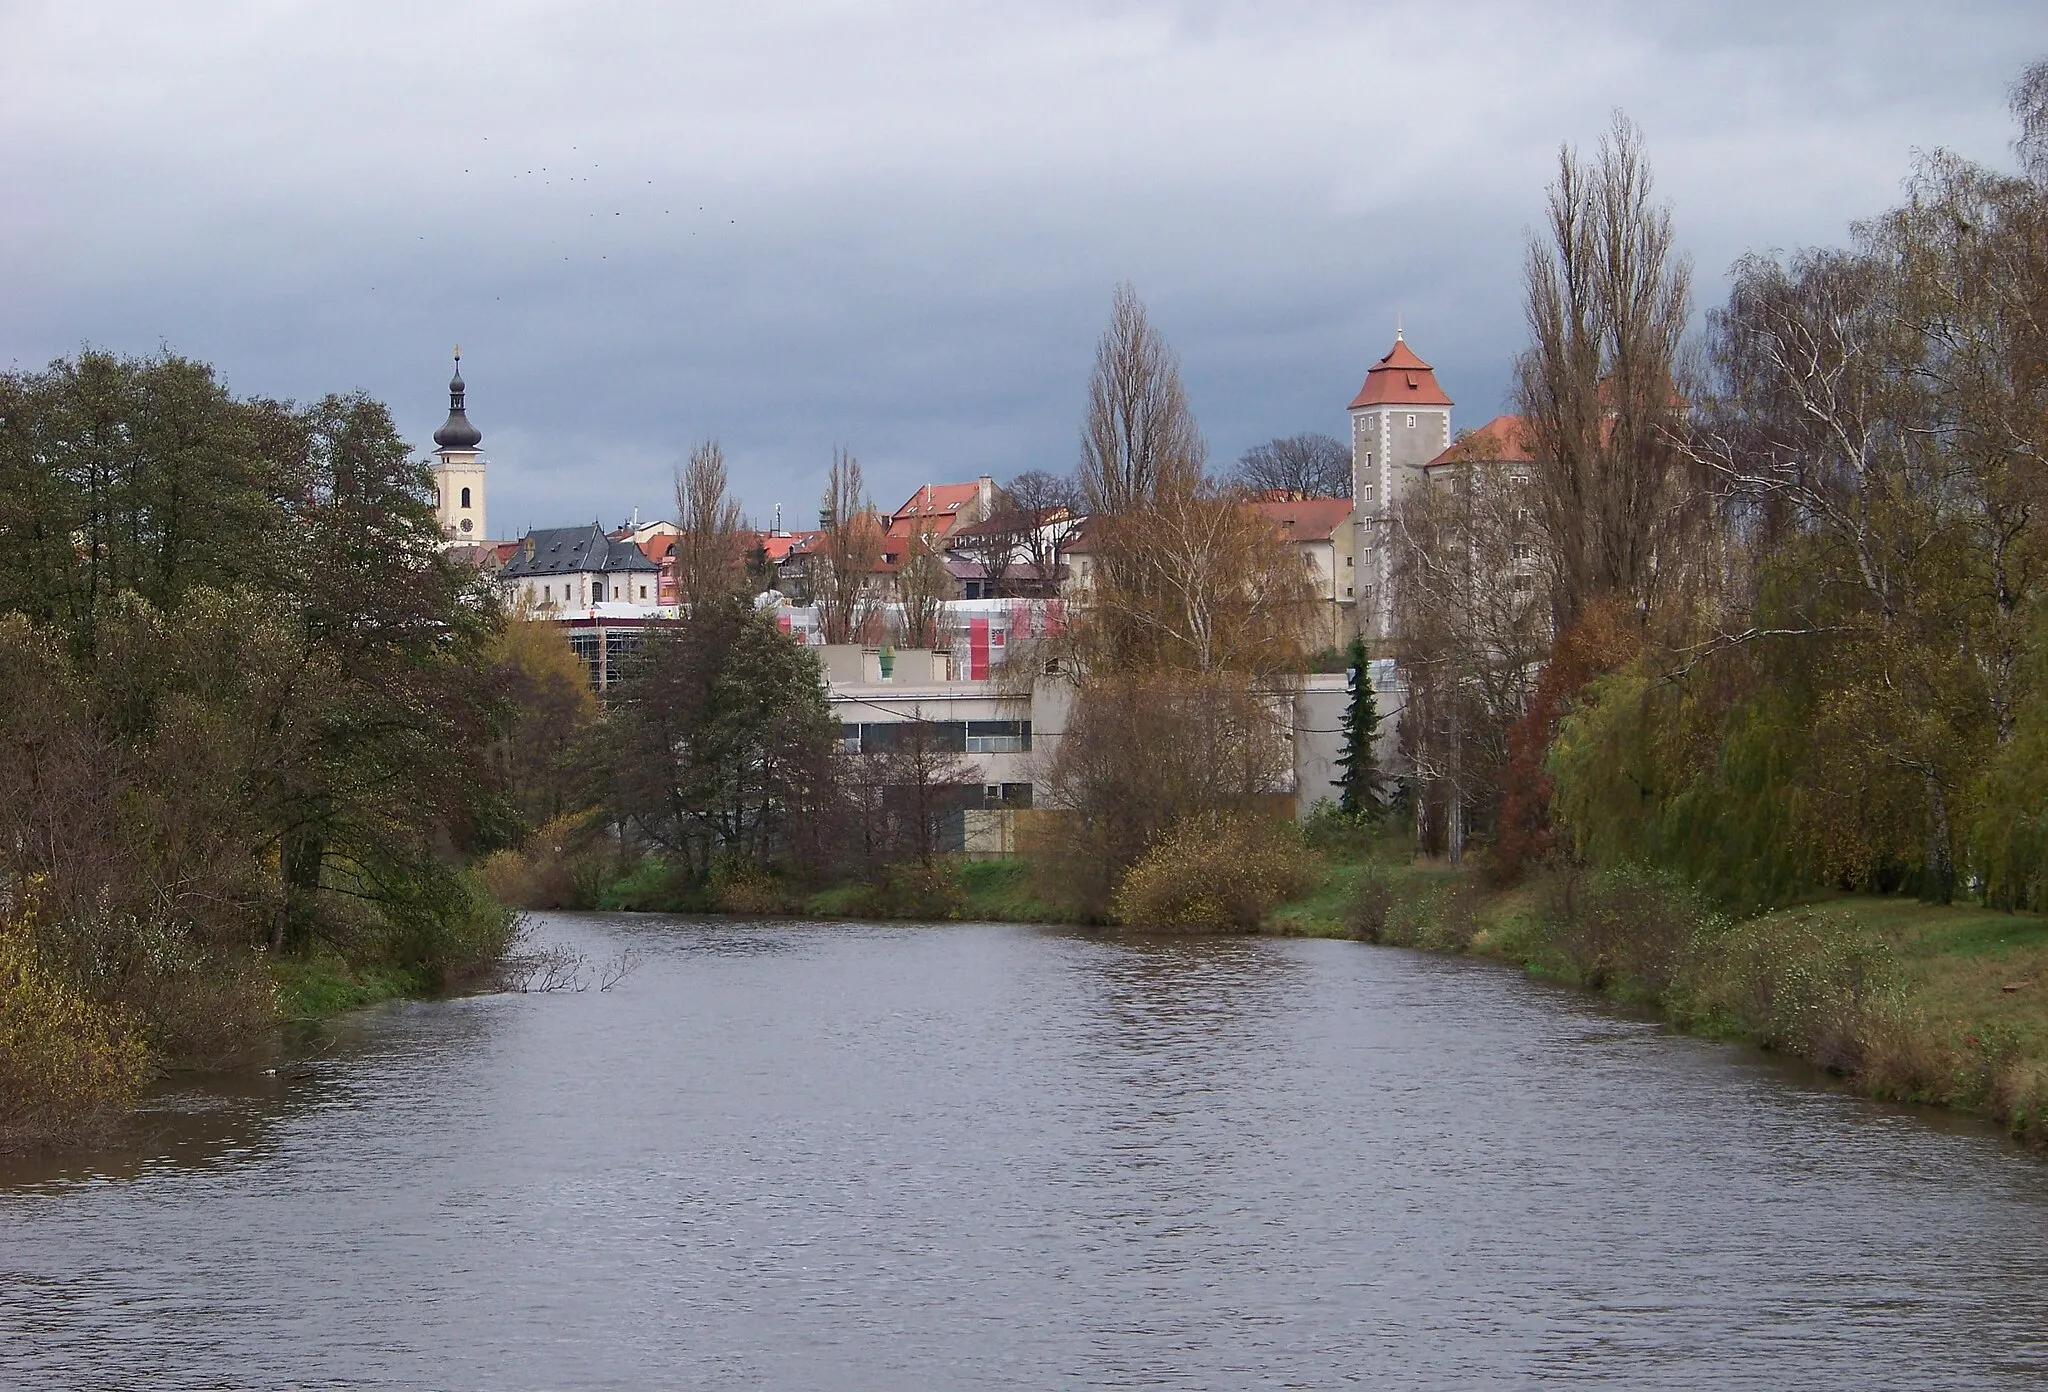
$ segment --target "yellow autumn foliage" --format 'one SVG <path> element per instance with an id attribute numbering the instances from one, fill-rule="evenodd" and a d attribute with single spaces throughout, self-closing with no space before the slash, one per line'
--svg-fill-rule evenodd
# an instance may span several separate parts
<path id="1" fill-rule="evenodd" d="M 1126 875 L 1111 903 L 1115 919 L 1130 926 L 1198 931 L 1254 931 L 1272 906 L 1299 890 L 1314 861 L 1290 826 L 1249 816 L 1186 817 L 1158 841 Z"/>
<path id="2" fill-rule="evenodd" d="M 42 966 L 27 913 L 0 914 L 0 1132 L 50 1132 L 132 1103 L 150 1070 L 150 1054 L 144 1040 L 113 1012 L 86 999 Z"/>

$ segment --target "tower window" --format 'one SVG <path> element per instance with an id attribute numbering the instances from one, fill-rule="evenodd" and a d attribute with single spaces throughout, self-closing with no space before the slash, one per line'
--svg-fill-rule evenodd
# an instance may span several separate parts
<path id="1" fill-rule="evenodd" d="M 470 509 L 472 505 L 471 498 L 471 488 L 465 487 L 460 490 L 460 507 L 465 510 Z"/>

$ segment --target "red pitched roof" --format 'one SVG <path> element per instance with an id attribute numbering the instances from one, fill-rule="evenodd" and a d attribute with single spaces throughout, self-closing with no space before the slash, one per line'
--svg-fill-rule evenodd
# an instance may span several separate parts
<path id="1" fill-rule="evenodd" d="M 1429 365 L 1410 350 L 1399 335 L 1391 350 L 1370 370 L 1360 391 L 1350 404 L 1350 409 L 1379 405 L 1398 404 L 1447 407 L 1454 404 L 1437 382 Z"/>
<path id="2" fill-rule="evenodd" d="M 1530 463 L 1535 459 L 1526 442 L 1522 419 L 1514 415 L 1503 415 L 1495 418 L 1483 426 L 1464 434 L 1448 448 L 1429 461 L 1426 467 L 1457 463 L 1470 459 L 1487 459 L 1513 463 Z"/>
<path id="3" fill-rule="evenodd" d="M 933 519 L 955 518 L 965 511 L 972 511 L 971 505 L 979 498 L 979 485 L 976 481 L 962 484 L 930 485 L 919 488 L 892 516 L 892 522 L 904 522 L 914 518 Z"/>
<path id="4" fill-rule="evenodd" d="M 1253 501 L 1245 505 L 1271 518 L 1278 525 L 1285 540 L 1292 542 L 1325 541 L 1353 514 L 1353 502 L 1349 498 L 1284 501 Z"/>

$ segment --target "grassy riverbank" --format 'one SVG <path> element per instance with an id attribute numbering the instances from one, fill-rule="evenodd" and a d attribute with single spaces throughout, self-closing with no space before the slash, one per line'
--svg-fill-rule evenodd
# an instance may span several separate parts
<path id="1" fill-rule="evenodd" d="M 1559 875 L 1510 891 L 1489 891 L 1475 875 L 1437 864 L 1378 861 L 1356 855 L 1330 859 L 1313 889 L 1274 910 L 1267 928 L 1281 934 L 1343 937 L 1495 959 L 1658 1011 L 1679 1028 L 1748 1042 L 1810 1060 L 1853 1081 L 1871 1096 L 1952 1107 L 1996 1118 L 2032 1147 L 2048 1144 L 2048 918 L 1890 897 L 1838 896 L 1785 907 L 1748 919 L 1733 919 L 1669 880 L 1636 870 Z"/>

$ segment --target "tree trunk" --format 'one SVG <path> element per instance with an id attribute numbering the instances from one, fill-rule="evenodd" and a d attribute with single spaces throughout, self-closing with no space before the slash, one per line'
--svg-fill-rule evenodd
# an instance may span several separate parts
<path id="1" fill-rule="evenodd" d="M 1928 801 L 1928 838 L 1926 862 L 1923 874 L 1922 898 L 1930 903 L 1945 904 L 1952 902 L 1955 886 L 1955 872 L 1952 849 L 1950 821 L 1942 785 L 1933 770 L 1924 772 Z"/>

